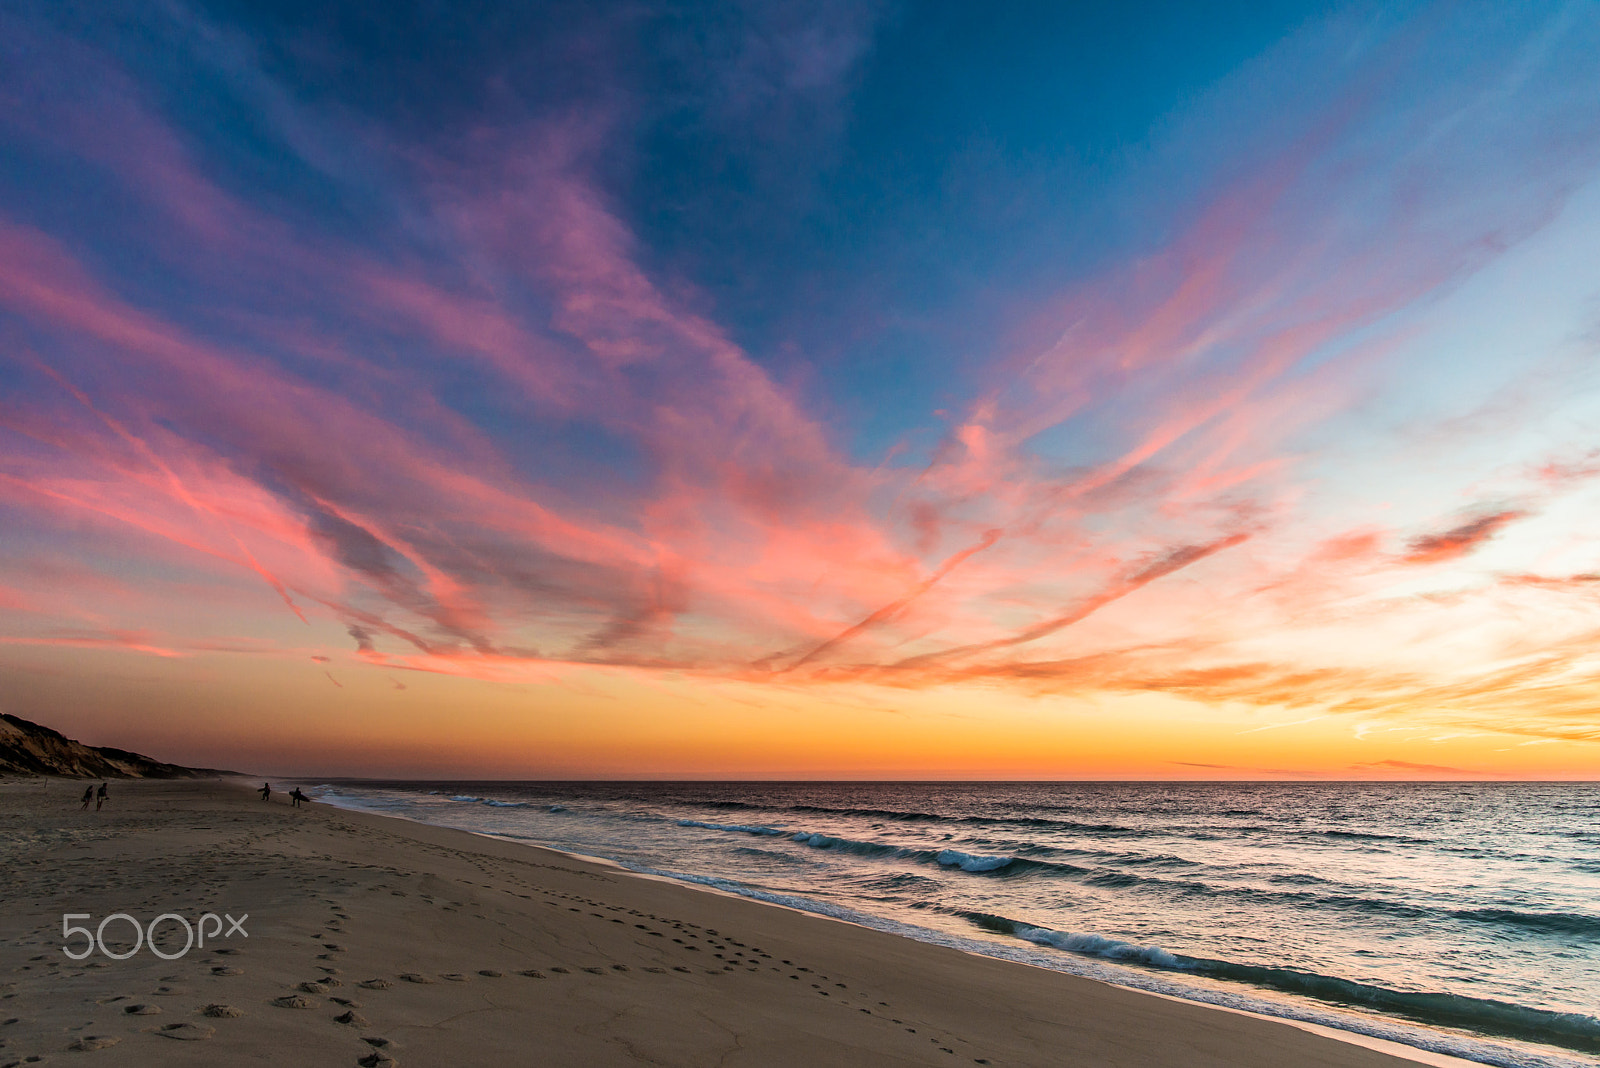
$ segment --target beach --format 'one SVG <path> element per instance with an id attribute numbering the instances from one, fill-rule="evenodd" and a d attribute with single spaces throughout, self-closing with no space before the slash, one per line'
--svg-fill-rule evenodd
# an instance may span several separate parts
<path id="1" fill-rule="evenodd" d="M 281 792 L 264 804 L 245 782 L 113 782 L 105 809 L 80 811 L 81 781 L 34 779 L 1 785 L 0 933 L 0 1066 L 29 1063 L 403 1065 L 832 1065 L 1377 1066 L 1449 1059 L 1374 1048 L 1291 1024 L 1179 1001 L 903 938 L 823 917 L 690 887 L 528 845 L 316 804 L 293 809 Z M 118 961 L 97 950 L 76 961 L 88 938 L 63 935 L 63 915 L 92 930 L 118 912 L 143 925 L 170 913 L 207 933 L 184 953 L 186 931 L 177 918 L 158 924 L 160 957 L 147 945 Z M 119 918 L 103 928 L 108 948 L 119 955 L 133 947 L 133 924 Z"/>

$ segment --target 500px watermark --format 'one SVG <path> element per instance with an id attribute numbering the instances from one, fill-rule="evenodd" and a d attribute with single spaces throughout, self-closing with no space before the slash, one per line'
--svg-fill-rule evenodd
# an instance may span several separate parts
<path id="1" fill-rule="evenodd" d="M 94 929 L 72 925 L 74 920 L 92 920 L 92 914 L 63 914 L 63 939 L 71 939 L 81 934 L 88 942 L 77 952 L 70 946 L 62 946 L 63 954 L 74 960 L 86 959 L 97 949 L 105 956 L 115 960 L 123 960 L 133 956 L 144 946 L 157 956 L 169 960 L 179 959 L 196 946 L 198 930 L 198 946 L 203 950 L 207 939 L 228 938 L 236 934 L 248 938 L 248 934 L 243 925 L 248 913 L 236 919 L 228 914 L 203 913 L 195 926 L 178 913 L 167 913 L 157 916 L 144 927 L 131 915 L 119 912 L 104 917 Z M 123 952 L 116 952 L 108 946 L 105 937 L 107 925 L 119 920 L 131 927 L 134 935 L 133 947 Z M 164 923 L 180 925 L 186 937 L 183 948 L 172 953 L 157 945 L 157 929 Z M 224 932 L 224 918 L 229 926 Z"/>

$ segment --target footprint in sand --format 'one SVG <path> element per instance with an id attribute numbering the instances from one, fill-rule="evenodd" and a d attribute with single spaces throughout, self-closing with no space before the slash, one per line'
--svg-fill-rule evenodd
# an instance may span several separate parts
<path id="1" fill-rule="evenodd" d="M 361 1068 L 397 1068 L 398 1063 L 394 1058 L 383 1052 L 375 1051 L 357 1061 Z"/>
<path id="2" fill-rule="evenodd" d="M 117 1044 L 121 1039 L 110 1036 L 85 1036 L 72 1042 L 66 1047 L 68 1051 L 90 1051 L 108 1048 Z"/>
<path id="3" fill-rule="evenodd" d="M 454 982 L 470 982 L 470 977 L 460 973 L 441 973 L 441 978 Z"/>
<path id="4" fill-rule="evenodd" d="M 271 1000 L 271 1004 L 278 1007 L 298 1009 L 311 1009 L 316 1007 L 316 1003 L 302 995 L 286 995 Z"/>
<path id="5" fill-rule="evenodd" d="M 393 985 L 389 980 L 379 977 L 360 982 L 358 985 L 364 988 L 377 990 L 388 989 Z"/>
<path id="6" fill-rule="evenodd" d="M 190 1041 L 208 1040 L 215 1035 L 215 1029 L 209 1026 L 185 1022 L 165 1025 L 154 1032 L 159 1035 L 177 1040 Z"/>
<path id="7" fill-rule="evenodd" d="M 335 1022 L 354 1027 L 365 1027 L 369 1025 L 369 1021 L 352 1010 L 334 1017 Z"/>
<path id="8" fill-rule="evenodd" d="M 244 974 L 243 970 L 239 968 L 228 966 L 218 966 L 211 969 L 212 974 L 218 976 L 234 976 Z"/>
<path id="9" fill-rule="evenodd" d="M 202 1015 L 211 1018 L 238 1018 L 246 1015 L 243 1011 L 230 1005 L 213 1003 L 205 1006 L 201 1011 Z"/>
<path id="10" fill-rule="evenodd" d="M 490 969 L 480 969 L 477 974 L 485 977 L 496 978 L 503 977 L 503 973 L 499 971 Z"/>
<path id="11" fill-rule="evenodd" d="M 410 983 L 423 984 L 431 984 L 435 982 L 432 978 L 418 973 L 403 973 L 400 978 Z"/>
<path id="12" fill-rule="evenodd" d="M 545 974 L 535 969 L 525 969 L 516 973 L 519 975 L 535 979 L 544 979 L 548 977 Z"/>
<path id="13" fill-rule="evenodd" d="M 161 1008 L 155 1005 L 137 1004 L 125 1006 L 123 1010 L 125 1014 L 134 1015 L 147 1015 L 158 1014 L 162 1012 Z"/>

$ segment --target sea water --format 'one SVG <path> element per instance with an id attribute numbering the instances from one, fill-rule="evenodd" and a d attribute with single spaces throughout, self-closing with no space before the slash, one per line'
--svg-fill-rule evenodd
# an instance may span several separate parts
<path id="1" fill-rule="evenodd" d="M 412 782 L 338 781 L 315 788 L 322 801 L 551 847 L 852 921 L 906 936 L 1166 994 L 1346 1029 L 1492 1065 L 1549 1067 L 1600 1062 L 1600 783 L 912 783 Z"/>

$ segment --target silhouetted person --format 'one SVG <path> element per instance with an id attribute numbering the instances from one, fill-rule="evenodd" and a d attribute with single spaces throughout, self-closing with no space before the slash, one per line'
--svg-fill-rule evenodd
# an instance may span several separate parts
<path id="1" fill-rule="evenodd" d="M 98 811 L 108 798 L 108 788 L 106 783 L 102 781 L 96 793 L 96 811 Z"/>
<path id="2" fill-rule="evenodd" d="M 264 802 L 269 800 L 272 791 L 269 783 L 264 782 L 262 787 L 259 790 L 261 798 Z"/>
<path id="3" fill-rule="evenodd" d="M 293 807 L 299 807 L 302 802 L 308 802 L 312 799 L 303 794 L 300 788 L 296 787 L 290 793 Z"/>
<path id="4" fill-rule="evenodd" d="M 82 810 L 87 811 L 90 803 L 94 796 L 94 788 L 91 786 L 87 786 L 82 799 Z"/>

